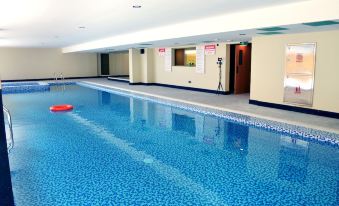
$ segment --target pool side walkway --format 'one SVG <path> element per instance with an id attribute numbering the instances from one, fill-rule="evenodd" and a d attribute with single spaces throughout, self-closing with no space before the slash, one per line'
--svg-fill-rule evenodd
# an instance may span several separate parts
<path id="1" fill-rule="evenodd" d="M 158 86 L 132 85 L 122 82 L 111 81 L 104 78 L 92 78 L 90 79 L 82 79 L 76 80 L 110 88 L 128 91 L 131 92 L 177 101 L 220 110 L 224 111 L 233 112 L 280 122 L 322 130 L 339 134 L 339 119 L 318 116 L 283 110 L 252 105 L 248 103 L 249 99 L 249 94 L 233 95 L 218 95 L 209 93 L 192 91 Z"/>

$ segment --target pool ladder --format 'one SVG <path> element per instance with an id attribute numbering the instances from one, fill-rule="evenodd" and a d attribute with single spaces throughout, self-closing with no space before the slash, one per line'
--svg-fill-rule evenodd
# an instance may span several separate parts
<path id="1" fill-rule="evenodd" d="M 54 75 L 53 73 L 55 83 L 58 83 L 58 79 L 59 81 L 60 79 L 61 83 L 64 83 L 65 77 L 64 79 L 63 73 L 60 73 L 59 79 L 58 76 L 55 72 Z M 63 91 L 67 88 L 65 88 L 65 84 L 61 84 L 60 87 L 61 85 L 60 90 Z"/>
<path id="2" fill-rule="evenodd" d="M 63 72 L 62 74 L 61 72 L 58 78 L 58 75 L 55 73 L 53 73 L 54 78 L 55 82 L 57 82 L 59 78 L 59 80 L 64 80 Z"/>
<path id="3" fill-rule="evenodd" d="M 13 149 L 14 145 L 13 131 L 12 126 L 12 120 L 11 115 L 8 109 L 4 106 L 3 107 L 3 111 L 5 115 L 6 113 L 9 128 L 10 136 L 10 141 L 7 146 L 7 150 L 9 154 L 12 149 Z"/>

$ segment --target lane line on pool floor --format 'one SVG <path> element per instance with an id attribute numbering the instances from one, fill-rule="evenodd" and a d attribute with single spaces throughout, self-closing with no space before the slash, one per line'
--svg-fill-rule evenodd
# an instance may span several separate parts
<path id="1" fill-rule="evenodd" d="M 200 197 L 204 197 L 204 199 L 213 205 L 227 205 L 219 196 L 218 194 L 206 188 L 202 185 L 190 178 L 186 176 L 179 170 L 171 166 L 164 163 L 160 160 L 158 160 L 153 156 L 148 154 L 144 151 L 140 151 L 132 146 L 133 144 L 125 140 L 119 138 L 110 132 L 106 130 L 103 126 L 95 124 L 95 123 L 75 113 L 67 113 L 67 115 L 80 124 L 92 130 L 92 132 L 108 142 L 112 143 L 115 146 L 129 155 L 132 159 L 143 163 L 147 166 L 153 169 L 156 173 L 160 174 L 169 180 L 173 182 L 179 187 L 185 188 L 192 192 L 197 194 Z"/>

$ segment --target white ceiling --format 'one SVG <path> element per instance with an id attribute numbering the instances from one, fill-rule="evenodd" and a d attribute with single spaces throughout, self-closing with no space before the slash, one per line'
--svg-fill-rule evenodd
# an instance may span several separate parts
<path id="1" fill-rule="evenodd" d="M 141 31 L 159 28 L 169 25 L 182 24 L 186 22 L 203 20 L 209 18 L 222 15 L 245 14 L 255 10 L 287 5 L 303 2 L 337 2 L 339 0 L 221 0 L 107 0 L 0 0 L 0 47 L 57 47 L 59 48 L 85 44 L 93 41 L 115 37 L 133 33 L 136 34 Z M 134 45 L 127 42 L 122 42 L 120 46 L 119 43 L 97 46 L 88 47 L 82 50 L 101 50 L 107 47 L 118 49 L 125 49 L 129 46 Z M 175 39 L 177 31 L 172 27 L 169 38 L 159 37 L 158 41 L 167 39 L 167 43 L 177 43 Z M 233 32 L 223 33 L 223 38 L 231 38 L 234 40 L 248 39 L 250 36 L 243 37 L 235 39 Z M 185 39 L 185 42 L 189 41 L 188 36 L 196 36 L 194 35 L 179 35 L 180 39 Z M 133 9 L 132 5 L 141 5 L 141 9 Z M 201 32 L 196 34 L 201 42 Z M 232 20 L 237 22 L 237 17 Z M 191 29 L 188 23 L 187 29 Z M 229 22 L 224 22 L 225 26 Z M 220 38 L 217 34 L 215 38 Z M 81 51 L 81 49 L 71 51 Z M 207 32 L 203 38 L 206 38 Z M 193 38 L 194 42 L 198 41 Z M 86 27 L 83 29 L 78 27 Z"/>

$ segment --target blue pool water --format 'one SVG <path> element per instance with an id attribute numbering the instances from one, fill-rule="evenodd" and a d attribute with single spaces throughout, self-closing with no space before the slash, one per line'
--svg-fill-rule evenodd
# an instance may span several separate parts
<path id="1" fill-rule="evenodd" d="M 339 205 L 339 151 L 338 147 L 305 140 L 236 123 L 217 117 L 189 111 L 131 97 L 114 94 L 75 85 L 67 85 L 65 90 L 51 87 L 49 92 L 41 92 L 3 95 L 4 103 L 12 112 L 16 144 L 9 156 L 15 201 L 17 206 L 44 205 L 207 205 Z M 51 113 L 48 108 L 53 104 L 72 104 L 75 108 L 72 112 L 62 113 Z"/>

